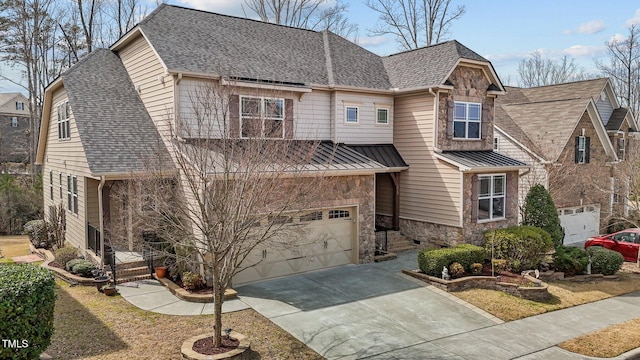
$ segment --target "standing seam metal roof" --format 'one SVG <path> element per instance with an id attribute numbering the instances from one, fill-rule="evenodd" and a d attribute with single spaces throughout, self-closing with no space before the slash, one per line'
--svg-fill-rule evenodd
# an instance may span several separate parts
<path id="1" fill-rule="evenodd" d="M 486 167 L 486 168 L 505 167 L 527 167 L 527 164 L 518 160 L 514 159 L 493 151 L 445 151 L 440 155 L 454 162 L 470 168 L 475 169 Z"/>

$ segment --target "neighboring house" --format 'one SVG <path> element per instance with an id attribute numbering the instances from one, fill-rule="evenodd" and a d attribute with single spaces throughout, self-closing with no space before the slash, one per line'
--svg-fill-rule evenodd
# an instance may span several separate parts
<path id="1" fill-rule="evenodd" d="M 17 163 L 22 162 L 27 162 L 29 157 L 29 116 L 28 99 L 20 93 L 0 93 L 0 163 L 13 162 Z"/>
<path id="2" fill-rule="evenodd" d="M 589 237 L 605 231 L 610 217 L 616 213 L 627 211 L 628 185 L 627 166 L 637 160 L 630 159 L 629 148 L 636 136 L 637 126 L 631 112 L 619 107 L 610 81 L 605 78 L 531 88 L 506 87 L 507 95 L 497 99 L 495 151 L 531 164 L 531 170 L 522 172 L 520 178 L 520 199 L 522 204 L 530 187 L 538 182 L 548 188 L 555 202 L 565 234 L 565 243 L 584 241 Z"/>
<path id="3" fill-rule="evenodd" d="M 108 49 L 95 50 L 47 87 L 37 161 L 43 165 L 45 213 L 53 206 L 62 202 L 67 210 L 67 240 L 92 256 L 100 251 L 100 239 L 123 206 L 112 199 L 110 192 L 133 174 L 145 171 L 144 161 L 151 153 L 165 158 L 169 169 L 173 169 L 169 145 L 175 135 L 170 129 L 180 129 L 179 137 L 188 138 L 192 112 L 190 99 L 199 88 L 213 80 L 224 86 L 233 82 L 236 94 L 230 98 L 228 126 L 237 137 L 249 136 L 244 106 L 267 102 L 284 110 L 273 121 L 281 121 L 280 138 L 321 141 L 319 151 L 334 151 L 333 158 L 341 161 L 331 168 L 332 190 L 309 206 L 309 216 L 296 217 L 293 224 L 313 228 L 309 233 L 333 237 L 332 245 L 305 256 L 305 261 L 276 257 L 234 278 L 239 283 L 342 264 L 372 262 L 375 252 L 375 227 L 400 229 L 407 236 L 427 244 L 450 245 L 465 242 L 479 242 L 484 229 L 517 224 L 518 172 L 529 167 L 524 163 L 492 151 L 495 98 L 505 92 L 490 62 L 454 40 L 448 42 L 382 58 L 328 31 L 316 32 L 166 5 L 162 5 Z M 130 232 L 129 250 L 137 251 L 141 234 Z M 313 217 L 313 227 L 304 222 Z"/>

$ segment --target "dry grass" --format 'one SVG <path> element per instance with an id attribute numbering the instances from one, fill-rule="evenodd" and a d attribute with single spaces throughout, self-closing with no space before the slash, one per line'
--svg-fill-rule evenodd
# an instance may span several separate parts
<path id="1" fill-rule="evenodd" d="M 536 302 L 519 298 L 499 291 L 479 289 L 473 289 L 452 293 L 454 295 L 480 308 L 505 321 L 511 321 L 543 313 L 583 304 L 633 292 L 640 291 L 640 274 L 618 272 L 619 280 L 604 280 L 586 283 L 559 281 L 549 283 L 549 291 L 552 296 L 548 302 Z"/>
<path id="2" fill-rule="evenodd" d="M 28 236 L 21 235 L 17 236 L 0 236 L 0 253 L 4 258 L 0 258 L 0 262 L 12 262 L 11 257 L 18 256 L 27 255 L 30 253 L 29 244 L 29 240 Z"/>
<path id="3" fill-rule="evenodd" d="M 640 347 L 640 317 L 626 322 L 612 326 L 571 340 L 558 345 L 562 348 L 577 353 L 594 357 L 602 357 L 607 358 L 614 357 L 631 350 Z"/>
<path id="4" fill-rule="evenodd" d="M 92 287 L 69 287 L 65 282 L 59 282 L 56 288 L 57 298 L 55 309 L 55 330 L 51 344 L 46 352 L 56 359 L 181 359 L 180 347 L 183 341 L 192 336 L 212 331 L 213 316 L 175 316 L 152 313 L 138 309 L 119 296 L 109 298 Z M 268 320 L 251 309 L 223 315 L 223 325 L 246 335 L 250 338 L 255 359 L 323 359 L 319 355 Z"/>

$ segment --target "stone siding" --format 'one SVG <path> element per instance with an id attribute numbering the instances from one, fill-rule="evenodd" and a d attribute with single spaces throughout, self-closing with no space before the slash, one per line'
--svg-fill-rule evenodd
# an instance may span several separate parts
<path id="1" fill-rule="evenodd" d="M 28 117 L 8 114 L 0 115 L 0 163 L 5 162 L 28 162 L 29 156 L 29 124 Z M 18 127 L 12 127 L 11 121 L 12 117 L 17 117 L 18 121 Z"/>
<path id="2" fill-rule="evenodd" d="M 453 72 L 448 80 L 454 85 L 454 89 L 449 91 L 449 93 L 441 93 L 439 97 L 438 132 L 437 147 L 443 150 L 493 150 L 493 144 L 494 104 L 494 98 L 487 96 L 487 90 L 490 84 L 488 80 L 481 69 L 461 66 L 458 66 Z M 448 139 L 446 135 L 447 133 L 447 100 L 457 101 L 476 102 L 482 104 L 483 110 L 488 108 L 488 118 L 481 121 L 487 121 L 487 133 L 486 139 L 472 140 Z"/>

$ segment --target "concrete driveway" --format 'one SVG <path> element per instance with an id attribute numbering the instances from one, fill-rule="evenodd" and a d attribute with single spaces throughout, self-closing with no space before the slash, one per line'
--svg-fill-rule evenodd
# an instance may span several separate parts
<path id="1" fill-rule="evenodd" d="M 416 252 L 401 253 L 397 260 L 386 262 L 362 265 L 351 265 L 237 287 L 241 300 L 328 359 L 387 358 L 395 358 L 416 350 L 415 346 L 450 336 L 496 325 L 500 320 L 445 293 L 400 273 L 403 268 L 412 269 L 417 267 Z M 441 347 L 421 347 L 419 359 L 450 357 L 457 357 Z"/>

